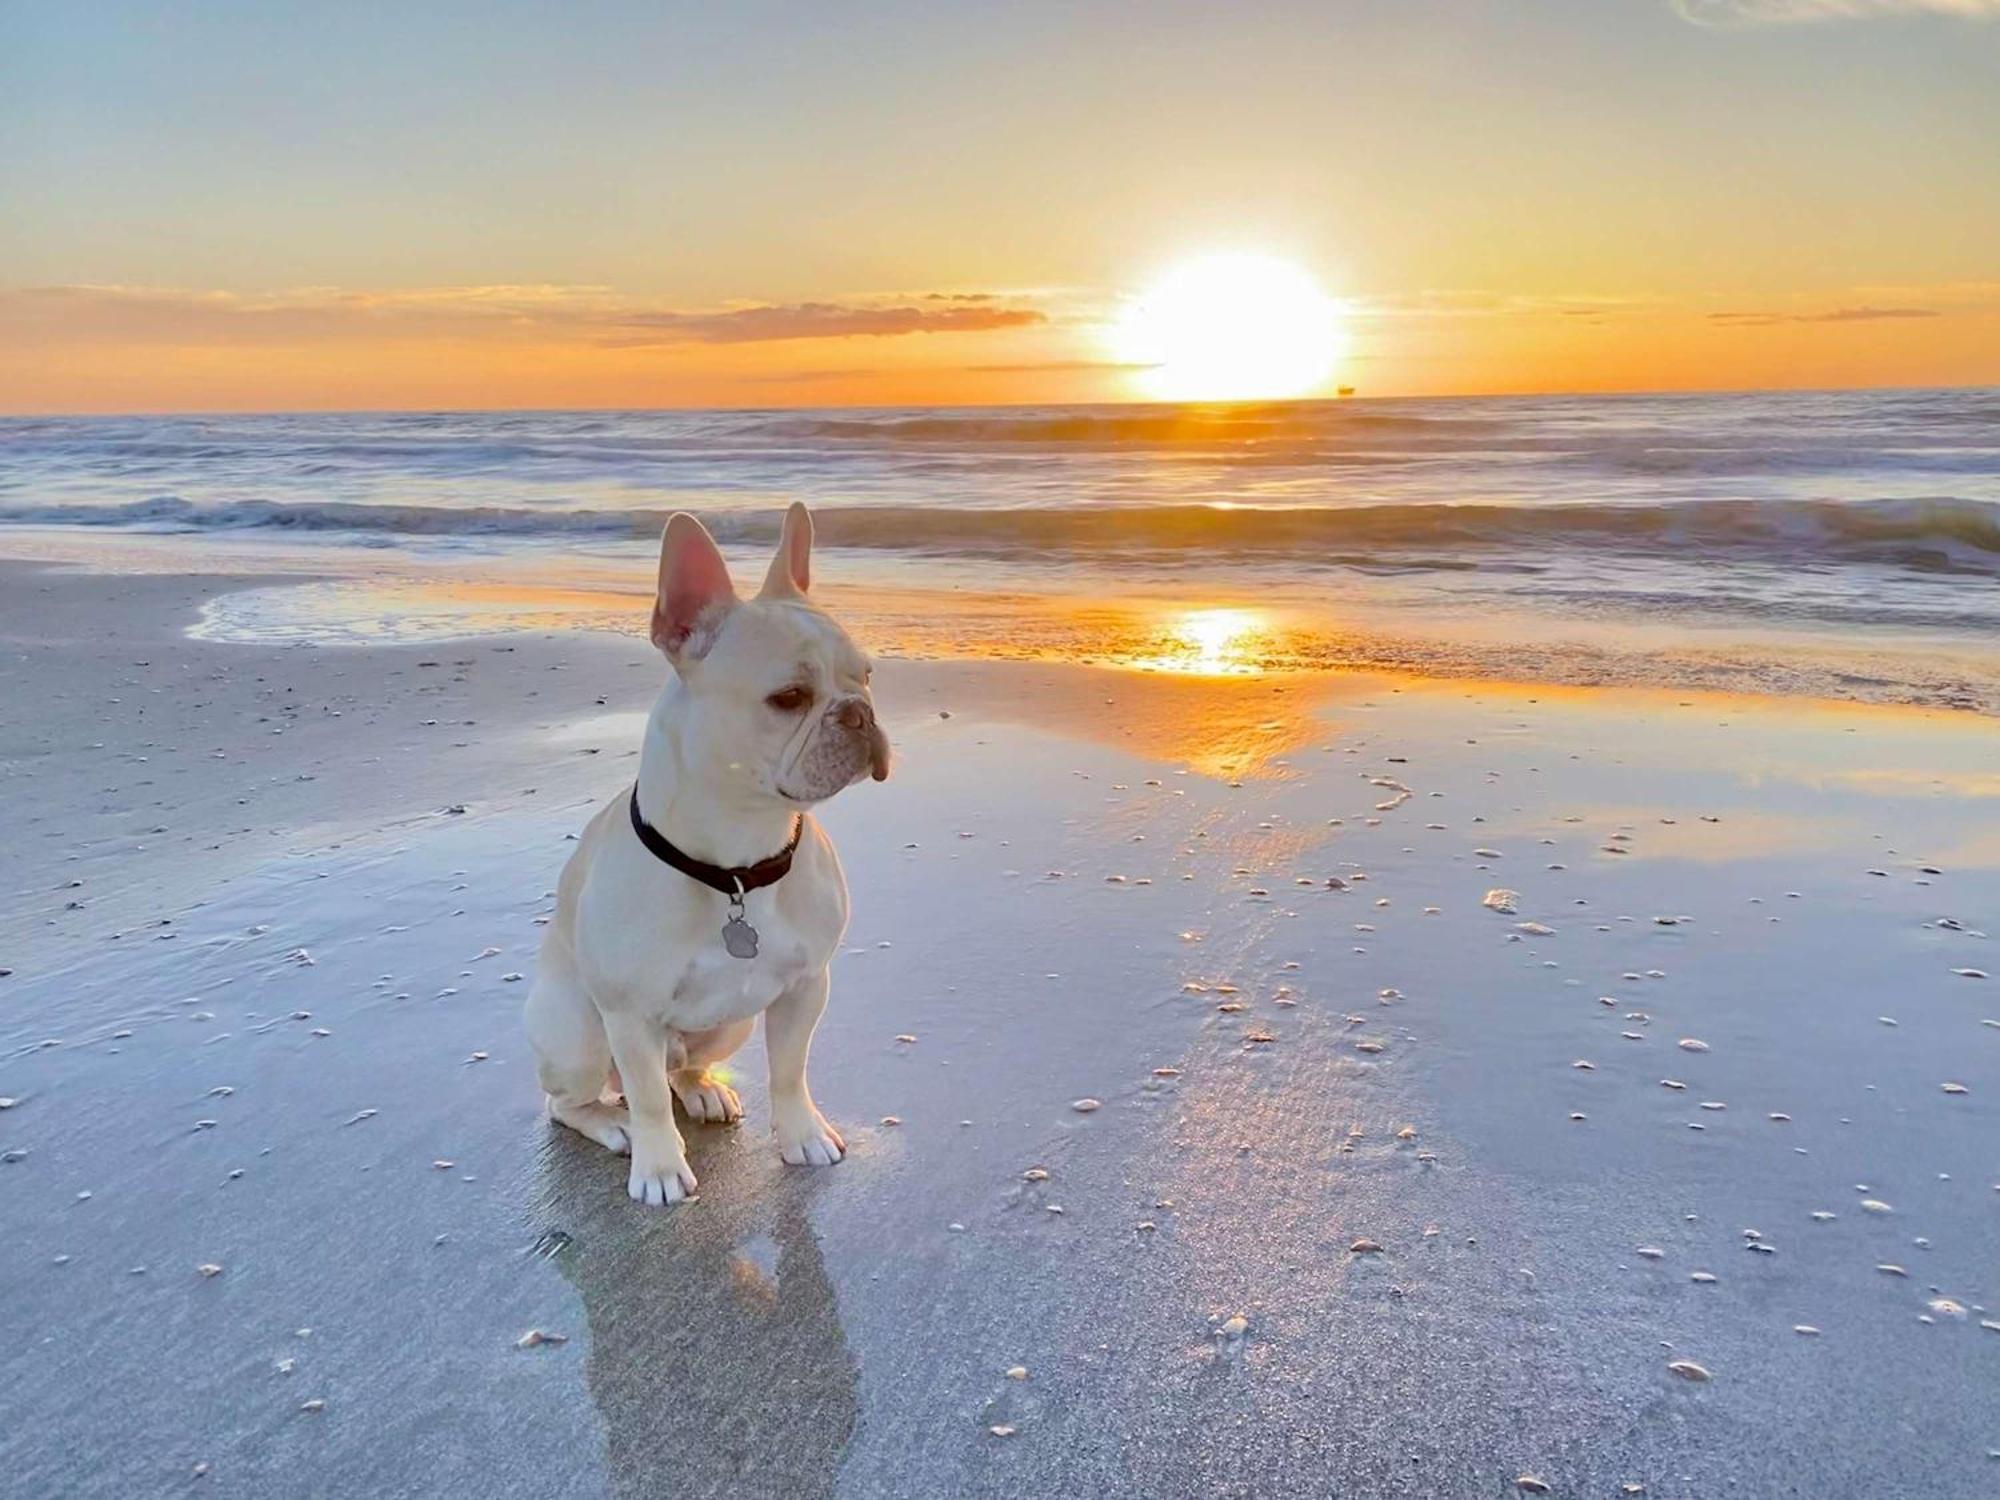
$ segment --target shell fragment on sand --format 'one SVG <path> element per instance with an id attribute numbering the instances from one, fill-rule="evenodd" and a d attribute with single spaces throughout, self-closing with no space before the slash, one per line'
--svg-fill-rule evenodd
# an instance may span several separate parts
<path id="1" fill-rule="evenodd" d="M 1482 899 L 1481 904 L 1488 909 L 1505 914 L 1511 914 L 1517 911 L 1520 897 L 1518 892 L 1505 888 L 1496 888 L 1488 891 Z"/>

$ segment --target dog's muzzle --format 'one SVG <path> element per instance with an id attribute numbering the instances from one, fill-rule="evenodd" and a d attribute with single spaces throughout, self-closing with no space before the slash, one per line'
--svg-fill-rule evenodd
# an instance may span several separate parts
<path id="1" fill-rule="evenodd" d="M 890 754 L 887 738 L 875 720 L 871 704 L 857 695 L 829 704 L 798 760 L 790 769 L 780 790 L 786 795 L 805 802 L 817 802 L 830 797 L 868 775 L 879 782 L 888 778 Z"/>
<path id="2" fill-rule="evenodd" d="M 888 779 L 891 750 L 886 735 L 876 721 L 872 707 L 867 700 L 857 696 L 846 699 L 837 705 L 833 713 L 834 721 L 849 735 L 865 740 L 869 770 L 873 780 L 878 782 Z"/>

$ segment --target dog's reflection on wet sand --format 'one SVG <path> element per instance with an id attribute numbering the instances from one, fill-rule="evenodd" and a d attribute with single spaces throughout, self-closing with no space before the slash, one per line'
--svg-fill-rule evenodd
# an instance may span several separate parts
<path id="1" fill-rule="evenodd" d="M 858 1410 L 857 1376 L 810 1219 L 810 1203 L 827 1179 L 779 1165 L 754 1129 L 690 1131 L 690 1156 L 703 1185 L 698 1199 L 665 1214 L 634 1205 L 618 1190 L 625 1163 L 567 1131 L 551 1130 L 542 1157 L 542 1248 L 582 1296 L 588 1326 L 585 1377 L 604 1426 L 611 1494 L 636 1500 L 665 1494 L 803 1500 L 830 1495 Z"/>

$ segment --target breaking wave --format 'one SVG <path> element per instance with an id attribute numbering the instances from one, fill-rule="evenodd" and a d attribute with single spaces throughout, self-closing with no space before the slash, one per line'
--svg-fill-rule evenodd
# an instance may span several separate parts
<path id="1" fill-rule="evenodd" d="M 1269 558 L 1304 564 L 1466 554 L 1587 549 L 1699 560 L 1704 554 L 1800 566 L 1858 563 L 2000 575 L 2000 503 L 1951 496 L 1841 502 L 1821 500 L 1695 501 L 1541 506 L 1439 503 L 1266 507 L 1197 504 L 1063 508 L 952 509 L 913 505 L 821 506 L 814 514 L 821 545 L 970 556 L 1172 557 L 1202 552 L 1251 561 Z M 112 505 L 43 505 L 0 510 L 9 523 L 214 531 L 354 532 L 425 537 L 537 536 L 648 537 L 658 533 L 670 510 L 436 506 L 247 500 L 198 504 L 174 495 Z M 763 543 L 776 539 L 777 515 L 722 511 L 704 517 L 724 543 Z"/>

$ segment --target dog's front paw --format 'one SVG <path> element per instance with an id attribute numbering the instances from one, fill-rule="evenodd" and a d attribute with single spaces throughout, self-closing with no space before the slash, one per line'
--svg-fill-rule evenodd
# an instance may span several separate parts
<path id="1" fill-rule="evenodd" d="M 790 1165 L 828 1166 L 840 1161 L 846 1152 L 844 1139 L 811 1104 L 775 1112 L 774 1132 L 782 1159 Z"/>
<path id="2" fill-rule="evenodd" d="M 628 1194 L 633 1200 L 656 1206 L 672 1205 L 683 1201 L 694 1195 L 698 1180 L 682 1154 L 667 1155 L 635 1150 L 628 1179 Z"/>

